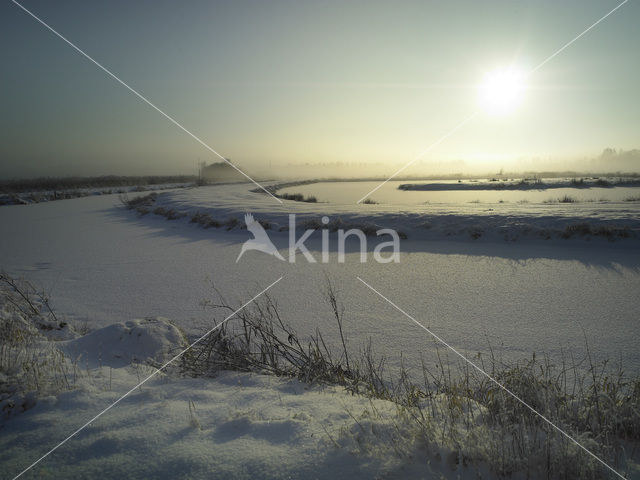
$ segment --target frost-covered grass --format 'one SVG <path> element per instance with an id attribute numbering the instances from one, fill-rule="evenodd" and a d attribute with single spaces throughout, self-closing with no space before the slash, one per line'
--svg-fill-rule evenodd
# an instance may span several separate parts
<path id="1" fill-rule="evenodd" d="M 413 240 L 440 240 L 467 239 L 502 242 L 574 239 L 584 241 L 600 238 L 610 241 L 638 239 L 639 227 L 637 209 L 632 202 L 615 202 L 610 204 L 593 202 L 571 202 L 574 197 L 549 199 L 548 204 L 524 202 L 446 204 L 418 205 L 399 209 L 393 205 L 371 204 L 365 209 L 358 205 L 338 205 L 323 203 L 290 202 L 284 211 L 275 207 L 274 202 L 257 193 L 247 192 L 248 185 L 213 186 L 162 193 L 156 197 L 151 206 L 144 204 L 133 207 L 142 216 L 155 210 L 169 219 L 189 218 L 192 223 L 207 228 L 224 228 L 228 230 L 243 227 L 242 215 L 246 212 L 252 212 L 257 220 L 276 232 L 289 231 L 289 213 L 295 213 L 298 228 L 328 229 L 333 232 L 338 228 L 359 228 L 374 235 L 380 228 L 392 228 Z M 590 227 L 582 236 L 570 233 L 575 224 L 586 224 Z M 327 226 L 320 221 L 326 215 L 330 220 Z M 233 200 L 221 200 L 225 195 L 231 196 Z M 431 225 L 428 230 L 422 227 L 426 224 Z M 604 234 L 609 229 L 613 234 Z"/>
<path id="2" fill-rule="evenodd" d="M 563 239 L 582 238 L 604 238 L 611 241 L 636 237 L 636 231 L 628 226 L 608 223 L 572 222 L 568 219 L 563 219 L 559 227 L 544 227 L 524 224 L 519 221 L 513 221 L 515 227 L 509 228 L 500 217 L 491 219 L 496 225 L 483 225 L 480 217 L 476 217 L 473 224 L 465 225 L 449 219 L 445 222 L 439 222 L 438 228 L 444 236 L 463 235 L 475 240 L 486 236 L 495 237 L 496 227 L 502 237 L 506 240 L 512 241 L 524 236 L 549 240 L 554 237 Z M 129 210 L 134 210 L 140 215 L 151 213 L 173 220 L 189 218 L 190 223 L 198 224 L 204 228 L 224 228 L 228 230 L 242 228 L 243 222 L 233 215 L 222 219 L 213 218 L 211 214 L 200 211 L 190 212 L 164 205 L 154 206 L 158 197 L 157 193 L 153 192 L 149 194 L 130 198 L 125 194 L 119 196 L 122 202 Z M 375 236 L 380 225 L 369 220 L 357 221 L 343 221 L 341 217 L 331 219 L 328 224 L 322 223 L 319 217 L 306 219 L 302 223 L 303 228 L 316 230 L 327 229 L 331 232 L 335 232 L 339 229 L 357 228 L 368 236 Z M 558 199 L 550 199 L 544 203 L 576 203 L 574 197 L 566 196 Z M 268 230 L 279 224 L 266 219 L 258 219 L 263 227 Z M 433 230 L 434 223 L 422 221 L 417 227 L 421 230 Z M 400 239 L 408 239 L 408 234 L 403 230 L 397 229 Z M 288 225 L 280 225 L 277 231 L 288 231 Z M 479 199 L 470 203 L 480 204 Z"/>
<path id="3" fill-rule="evenodd" d="M 223 220 L 214 219 L 209 213 L 205 213 L 198 210 L 192 213 L 164 206 L 153 207 L 158 197 L 156 191 L 147 195 L 130 198 L 125 194 L 120 195 L 120 200 L 127 209 L 134 210 L 141 216 L 151 213 L 164 217 L 168 220 L 176 220 L 188 217 L 190 223 L 197 224 L 205 228 L 219 228 L 223 227 L 227 230 L 232 230 L 236 228 L 243 228 L 243 221 L 234 216 L 229 216 Z M 367 236 L 376 236 L 379 226 L 370 222 L 346 223 L 339 218 L 333 219 L 327 224 L 322 223 L 320 218 L 313 218 L 303 222 L 303 228 L 319 230 L 325 228 L 334 233 L 339 229 L 347 230 L 352 229 L 359 229 Z M 267 230 L 272 229 L 274 224 L 268 220 L 258 219 L 259 223 Z M 289 230 L 289 225 L 281 225 L 277 231 L 285 231 Z M 404 231 L 398 231 L 399 238 L 404 239 L 408 237 Z M 315 203 L 315 200 L 299 200 L 297 201 Z"/>
<path id="4" fill-rule="evenodd" d="M 170 457 L 173 464 L 191 467 L 197 476 L 213 467 L 199 453 L 203 445 L 227 458 L 226 468 L 217 463 L 215 469 L 230 478 L 243 478 L 246 461 L 256 462 L 254 474 L 276 478 L 301 475 L 306 471 L 298 457 L 318 463 L 317 478 L 331 478 L 332 472 L 364 469 L 357 478 L 369 478 L 372 473 L 435 478 L 542 478 L 587 479 L 606 478 L 607 469 L 467 362 L 449 362 L 450 351 L 436 344 L 438 362 L 430 365 L 423 361 L 421 371 L 387 370 L 385 358 L 376 354 L 369 341 L 355 346 L 342 333 L 349 322 L 335 287 L 327 279 L 325 296 L 332 319 L 316 323 L 337 331 L 340 347 L 329 348 L 320 329 L 301 335 L 282 316 L 274 298 L 267 296 L 246 308 L 182 356 L 179 361 L 163 373 L 160 383 L 146 385 L 117 407 L 107 427 L 88 428 L 74 448 L 60 454 L 69 461 L 53 463 L 52 474 L 78 476 L 74 466 L 114 478 L 133 468 L 137 477 L 177 471 L 167 464 L 160 471 L 156 459 Z M 40 368 L 40 376 L 12 378 L 19 391 L 6 392 L 3 400 L 5 439 L 17 434 L 20 423 L 42 420 L 43 426 L 31 425 L 30 430 L 51 430 L 53 413 L 70 408 L 89 419 L 116 399 L 115 391 L 127 391 L 187 345 L 183 332 L 166 319 L 138 320 L 112 325 L 79 337 L 57 321 L 46 300 L 4 275 L 2 345 L 33 346 L 34 355 L 54 352 L 59 360 Z M 491 350 L 489 355 L 479 355 L 472 360 L 493 378 L 620 472 L 637 475 L 637 450 L 640 440 L 640 378 L 626 376 L 621 365 L 593 361 L 587 344 L 587 357 L 578 360 L 567 353 L 557 365 L 544 355 L 509 364 Z M 16 470 L 26 463 L 24 450 L 17 458 L 13 444 L 5 444 L 0 460 Z M 219 295 L 205 306 L 225 317 L 234 309 Z M 86 364 L 87 373 L 81 379 L 63 366 Z M 46 436 L 39 440 L 48 450 L 55 441 Z M 60 382 L 43 389 L 44 379 Z M 67 333 L 46 337 L 38 331 Z M 35 410 L 31 416 L 6 414 Z M 23 324 L 10 323 L 18 312 Z M 141 413 L 132 423 L 131 411 Z M 66 429 L 78 428 L 61 420 Z"/>
<path id="5" fill-rule="evenodd" d="M 75 332 L 66 322 L 59 320 L 49 305 L 48 297 L 27 281 L 15 279 L 0 271 L 0 419 L 5 419 L 17 413 L 27 410 L 33 406 L 38 396 L 56 393 L 71 387 L 74 375 L 62 352 L 49 339 L 62 339 L 75 337 Z"/>
<path id="6" fill-rule="evenodd" d="M 577 203 L 578 201 L 576 198 L 569 195 L 564 195 L 564 196 L 557 198 L 550 198 L 546 200 L 543 201 L 544 204 L 563 203 L 568 204 L 573 203 Z"/>
<path id="7" fill-rule="evenodd" d="M 600 226 L 593 226 L 587 223 L 579 223 L 568 225 L 561 234 L 561 237 L 567 239 L 574 237 L 591 237 L 604 237 L 611 241 L 621 238 L 628 238 L 632 236 L 632 232 L 628 228 L 602 225 Z"/>
<path id="8" fill-rule="evenodd" d="M 281 318 L 275 301 L 269 297 L 238 314 L 239 322 L 225 325 L 183 357 L 180 373 L 196 377 L 218 375 L 221 370 L 235 370 L 295 378 L 304 382 L 338 385 L 355 394 L 392 402 L 398 408 L 394 423 L 377 429 L 375 408 L 350 414 L 363 434 L 372 436 L 360 450 L 366 454 L 391 454 L 421 462 L 430 461 L 434 452 L 445 452 L 453 470 L 464 465 L 484 465 L 499 478 L 522 475 L 526 478 L 596 479 L 608 474 L 603 466 L 520 402 L 505 392 L 502 385 L 608 463 L 624 470 L 640 440 L 640 378 L 625 376 L 622 366 L 611 366 L 608 362 L 594 363 L 589 353 L 585 359 L 564 358 L 560 365 L 553 364 L 548 357 L 532 356 L 529 360 L 507 365 L 494 355 L 474 359 L 499 385 L 466 363 L 445 361 L 448 350 L 440 345 L 441 361 L 434 366 L 423 363 L 420 382 L 404 367 L 392 376 L 385 370 L 385 359 L 376 355 L 368 343 L 355 353 L 348 347 L 341 332 L 345 321 L 336 293 L 329 283 L 326 295 L 343 342 L 340 351 L 329 350 L 320 330 L 302 337 Z M 233 310 L 223 302 L 208 306 L 226 311 Z M 332 438 L 340 446 L 340 439 Z"/>
<path id="9" fill-rule="evenodd" d="M 276 195 L 282 199 L 295 201 L 302 202 L 313 203 L 317 203 L 317 198 L 314 196 L 306 196 L 306 198 L 303 194 L 297 193 L 290 194 L 288 193 L 281 194 Z"/>

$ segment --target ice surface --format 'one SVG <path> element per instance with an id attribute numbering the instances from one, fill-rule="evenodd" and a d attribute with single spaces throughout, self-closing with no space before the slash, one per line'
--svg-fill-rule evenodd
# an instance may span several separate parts
<path id="1" fill-rule="evenodd" d="M 0 222 L 7 233 L 0 238 L 0 264 L 11 274 L 24 276 L 49 291 L 55 309 L 69 321 L 95 328 L 139 318 L 166 316 L 191 335 L 208 330 L 222 315 L 202 308 L 200 301 L 215 298 L 210 285 L 214 284 L 232 305 L 240 305 L 283 274 L 284 278 L 273 291 L 284 318 L 303 334 L 321 328 L 331 343 L 339 345 L 335 323 L 323 295 L 325 274 L 334 279 L 345 308 L 345 330 L 350 346 L 357 350 L 370 336 L 379 353 L 389 355 L 392 365 L 402 350 L 408 363 L 419 362 L 419 355 L 434 348 L 427 334 L 418 332 L 418 328 L 356 280 L 357 274 L 457 347 L 471 354 L 488 351 L 489 344 L 511 358 L 528 358 L 533 351 L 559 357 L 561 348 L 581 356 L 584 352 L 583 330 L 595 356 L 622 360 L 628 370 L 639 371 L 636 292 L 640 291 L 640 253 L 634 241 L 611 242 L 601 239 L 492 241 L 462 236 L 439 240 L 415 239 L 413 235 L 401 243 L 400 264 L 359 264 L 357 253 L 348 253 L 345 264 L 337 264 L 334 246 L 329 263 L 309 264 L 301 257 L 292 265 L 260 252 L 247 252 L 239 263 L 234 263 L 243 242 L 250 238 L 246 230 L 204 229 L 184 219 L 172 221 L 153 214 L 141 217 L 123 208 L 115 195 L 0 208 Z M 220 219 L 250 211 L 257 219 L 279 217 L 283 223 L 289 210 L 316 217 L 330 206 L 329 216 L 340 215 L 344 207 L 286 202 L 283 207 L 266 195 L 250 192 L 251 185 L 241 184 L 181 190 L 160 195 L 159 203 L 186 210 L 209 210 Z M 270 229 L 269 236 L 287 258 L 288 233 Z M 319 261 L 320 237 L 317 233 L 307 245 Z M 376 215 L 391 215 L 386 206 L 368 205 Z"/>
<path id="2" fill-rule="evenodd" d="M 0 263 L 10 274 L 21 275 L 50 291 L 53 308 L 68 321 L 87 324 L 94 331 L 79 339 L 57 343 L 84 367 L 75 390 L 39 400 L 35 406 L 4 424 L 0 438 L 0 463 L 3 474 L 16 474 L 154 370 L 129 360 L 162 359 L 186 341 L 180 330 L 165 319 L 131 320 L 164 316 L 191 335 L 211 327 L 221 314 L 201 309 L 199 301 L 213 296 L 208 282 L 214 283 L 233 305 L 238 306 L 281 275 L 286 276 L 273 292 L 284 318 L 302 333 L 321 328 L 332 346 L 338 346 L 337 330 L 322 295 L 325 274 L 333 278 L 345 309 L 347 345 L 357 350 L 370 336 L 376 350 L 389 356 L 392 368 L 401 350 L 410 369 L 434 348 L 427 335 L 355 279 L 361 276 L 460 350 L 472 355 L 491 346 L 507 358 L 527 358 L 534 350 L 558 357 L 561 347 L 580 355 L 585 334 L 594 356 L 620 358 L 627 371 L 639 371 L 636 297 L 640 287 L 640 257 L 635 241 L 566 240 L 505 242 L 499 238 L 477 242 L 462 234 L 454 241 L 412 235 L 403 244 L 400 264 L 359 264 L 356 253 L 348 253 L 346 264 L 337 264 L 334 251 L 328 264 L 285 263 L 259 252 L 248 252 L 237 265 L 234 260 L 248 234 L 244 230 L 203 229 L 185 219 L 172 221 L 153 215 L 141 217 L 121 207 L 116 196 L 100 196 L 31 205 L 0 207 Z M 440 478 L 477 478 L 475 469 L 452 469 L 445 452 L 434 452 L 428 463 L 402 460 L 388 451 L 374 450 L 376 432 L 394 428 L 395 406 L 377 400 L 378 417 L 364 417 L 370 402 L 335 388 L 309 387 L 295 381 L 242 373 L 224 373 L 215 379 L 179 379 L 158 375 L 38 465 L 30 475 L 45 478 L 257 478 Z M 398 222 L 411 232 L 428 214 L 446 219 L 447 211 L 463 225 L 495 217 L 476 205 L 462 211 L 453 207 L 397 212 L 380 205 L 353 207 L 286 203 L 282 207 L 267 196 L 250 192 L 247 184 L 166 192 L 158 204 L 187 211 L 204 210 L 221 219 L 251 212 L 258 218 L 284 224 L 290 211 L 312 218 L 324 214 L 380 224 Z M 585 206 L 585 215 L 598 221 L 637 222 L 631 207 Z M 576 205 L 554 207 L 553 216 L 541 221 L 535 208 L 518 209 L 517 215 L 546 224 L 576 215 Z M 284 253 L 288 233 L 271 231 L 272 240 Z M 316 256 L 320 247 L 317 237 L 308 245 Z M 499 213 L 509 218 L 511 205 Z"/>

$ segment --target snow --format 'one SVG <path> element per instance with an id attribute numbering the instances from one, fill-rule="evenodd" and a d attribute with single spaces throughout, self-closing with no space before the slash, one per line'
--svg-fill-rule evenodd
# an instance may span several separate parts
<path id="1" fill-rule="evenodd" d="M 561 181 L 554 179 L 539 185 L 530 180 L 527 185 L 511 182 L 494 182 L 478 180 L 444 181 L 415 184 L 415 188 L 405 188 L 405 181 L 391 180 L 381 186 L 379 182 L 369 181 L 342 181 L 300 182 L 288 185 L 283 183 L 278 186 L 278 193 L 287 194 L 301 194 L 306 197 L 313 196 L 321 203 L 353 205 L 365 196 L 381 205 L 390 205 L 417 208 L 421 205 L 448 204 L 455 204 L 459 207 L 466 207 L 470 204 L 480 203 L 491 206 L 514 203 L 522 207 L 531 204 L 542 204 L 549 213 L 553 213 L 553 204 L 557 204 L 566 195 L 579 204 L 587 203 L 600 204 L 620 204 L 615 207 L 629 208 L 629 201 L 637 200 L 640 195 L 640 188 L 638 180 L 624 182 L 619 179 L 608 179 L 606 183 L 589 180 L 575 183 L 569 180 Z"/>
<path id="2" fill-rule="evenodd" d="M 114 194 L 29 205 L 0 207 L 0 265 L 12 275 L 22 275 L 49 292 L 56 314 L 77 326 L 85 322 L 93 331 L 80 338 L 56 342 L 82 368 L 74 390 L 38 400 L 34 407 L 4 423 L 0 440 L 0 466 L 13 476 L 154 371 L 143 362 L 164 360 L 189 338 L 210 328 L 222 316 L 200 306 L 200 300 L 213 298 L 212 282 L 232 305 L 239 306 L 281 275 L 285 276 L 272 292 L 286 321 L 302 333 L 321 328 L 331 346 L 339 346 L 339 336 L 322 293 L 325 274 L 333 279 L 345 308 L 345 333 L 349 347 L 356 350 L 370 337 L 377 352 L 388 355 L 390 368 L 398 365 L 400 351 L 408 368 L 417 368 L 422 354 L 430 362 L 433 340 L 355 279 L 360 276 L 465 354 L 487 353 L 489 344 L 507 360 L 527 358 L 534 352 L 545 352 L 555 359 L 568 350 L 580 358 L 587 338 L 593 357 L 619 359 L 628 372 L 639 372 L 636 292 L 640 291 L 640 257 L 636 239 L 607 240 L 522 238 L 514 243 L 489 235 L 474 242 L 468 234 L 424 233 L 418 223 L 433 220 L 458 226 L 521 221 L 546 229 L 580 218 L 603 224 L 613 221 L 636 228 L 639 220 L 634 205 L 502 206 L 490 213 L 486 205 L 398 207 L 375 205 L 279 204 L 266 195 L 251 192 L 248 184 L 166 191 L 159 196 L 158 205 L 190 212 L 208 212 L 219 220 L 252 212 L 256 218 L 285 226 L 290 211 L 311 219 L 325 214 L 348 221 L 401 227 L 407 231 L 399 264 L 358 263 L 358 253 L 350 251 L 344 264 L 337 263 L 334 248 L 328 264 L 286 263 L 259 252 L 247 252 L 238 264 L 234 261 L 248 235 L 245 230 L 204 229 L 184 219 L 172 221 L 152 214 L 141 217 L 123 208 Z M 251 374 L 225 372 L 214 379 L 180 379 L 162 374 L 151 380 L 37 466 L 31 475 L 53 478 L 129 477 L 228 478 L 270 477 L 275 478 L 439 478 L 476 478 L 476 471 L 450 465 L 446 451 L 410 461 L 380 448 L 375 436 L 398 426 L 395 406 L 376 400 L 377 418 L 364 418 L 371 408 L 369 401 L 334 387 L 310 387 L 295 381 Z M 284 254 L 289 234 L 272 230 L 268 234 Z M 319 259 L 320 237 L 308 241 L 309 248 Z"/>
<path id="3" fill-rule="evenodd" d="M 297 381 L 245 373 L 223 372 L 214 379 L 177 379 L 164 376 L 143 386 L 62 446 L 33 469 L 25 478 L 231 478 L 235 479 L 264 478 L 282 479 L 307 477 L 321 479 L 346 478 L 437 478 L 440 474 L 455 473 L 456 478 L 475 478 L 476 468 L 451 466 L 446 460 L 446 453 L 433 449 L 434 459 L 423 453 L 410 461 L 394 454 L 391 447 L 380 443 L 378 436 L 400 422 L 396 407 L 389 402 L 354 396 L 337 387 L 308 386 Z M 115 400 L 122 393 L 153 371 L 142 366 L 135 370 L 125 367 L 111 369 L 104 367 L 90 370 L 75 390 L 42 399 L 34 407 L 3 426 L 0 441 L 0 463 L 4 474 L 15 475 Z M 434 460 L 437 453 L 444 460 Z"/>
<path id="4" fill-rule="evenodd" d="M 123 208 L 115 194 L 22 206 L 0 207 L 0 222 L 8 233 L 0 237 L 0 264 L 11 274 L 24 276 L 49 292 L 54 309 L 72 324 L 83 325 L 93 329 L 137 318 L 167 316 L 189 335 L 206 332 L 220 316 L 200 306 L 202 300 L 215 299 L 211 283 L 234 305 L 240 305 L 282 275 L 284 279 L 273 290 L 284 318 L 302 334 L 322 327 L 330 341 L 339 346 L 335 325 L 323 295 L 325 273 L 334 279 L 345 308 L 345 330 L 351 346 L 357 350 L 370 336 L 379 352 L 388 355 L 393 366 L 401 350 L 408 362 L 419 362 L 419 353 L 434 348 L 429 338 L 355 279 L 357 274 L 464 352 L 487 352 L 489 343 L 509 358 L 528 358 L 532 352 L 547 352 L 558 358 L 563 348 L 581 356 L 584 352 L 583 330 L 594 355 L 623 361 L 628 371 L 639 371 L 636 293 L 640 290 L 640 253 L 633 238 L 618 241 L 565 239 L 509 242 L 456 237 L 447 241 L 418 240 L 412 235 L 401 243 L 401 262 L 395 265 L 374 263 L 360 264 L 357 252 L 347 253 L 345 264 L 337 264 L 334 242 L 329 264 L 309 264 L 300 256 L 294 265 L 259 252 L 248 252 L 235 264 L 242 243 L 250 237 L 245 230 L 203 229 L 185 219 L 170 221 L 152 214 L 141 217 Z M 159 203 L 186 210 L 208 210 L 221 219 L 250 212 L 258 219 L 277 217 L 284 219 L 289 211 L 317 215 L 326 207 L 336 211 L 332 216 L 355 206 L 331 206 L 286 202 L 283 207 L 265 194 L 251 193 L 248 183 L 181 190 L 160 194 Z M 268 233 L 285 258 L 289 234 L 271 229 Z M 321 243 L 318 233 L 306 244 L 319 261 Z M 383 212 L 390 207 L 365 205 L 373 212 Z"/>
<path id="5" fill-rule="evenodd" d="M 473 402 L 463 407 L 462 417 L 471 418 L 478 428 L 470 433 L 448 415 L 450 399 L 439 394 L 427 408 L 426 412 L 434 412 L 429 423 L 435 438 L 456 437 L 455 446 L 440 446 L 417 439 L 414 421 L 403 409 L 388 401 L 362 397 L 335 386 L 305 384 L 297 380 L 257 374 L 222 371 L 212 378 L 188 378 L 177 376 L 175 370 L 157 373 L 149 382 L 140 383 L 157 370 L 139 362 L 128 365 L 117 358 L 116 364 L 94 364 L 79 372 L 72 389 L 32 401 L 28 409 L 1 425 L 0 462 L 3 473 L 11 479 L 56 446 L 55 451 L 29 470 L 23 478 L 225 478 L 234 479 L 263 478 L 282 479 L 310 477 L 316 479 L 349 478 L 442 478 L 463 479 L 494 478 L 485 465 L 460 461 L 457 453 L 461 440 L 468 455 L 488 449 L 492 441 L 483 419 L 487 410 Z M 59 342 L 64 350 L 93 344 L 111 351 L 114 344 L 130 358 L 139 353 L 139 344 L 117 338 L 113 331 L 123 331 L 123 325 L 104 327 L 76 340 Z M 164 345 L 177 334 L 167 319 L 132 322 L 148 336 L 143 345 Z M 141 385 L 101 416 L 94 418 L 136 385 Z M 158 346 L 154 353 L 154 358 L 166 357 L 164 348 Z M 640 478 L 637 466 L 630 464 L 631 478 Z"/>
<path id="6" fill-rule="evenodd" d="M 92 369 L 102 365 L 114 367 L 126 366 L 132 363 L 145 363 L 152 362 L 163 363 L 187 346 L 187 341 L 182 332 L 166 318 L 157 317 L 145 319 L 136 319 L 125 322 L 120 322 L 89 333 L 83 337 L 58 343 L 58 347 L 70 357 L 82 365 L 89 365 Z"/>
<path id="7" fill-rule="evenodd" d="M 405 183 L 401 184 L 398 188 L 404 190 L 419 190 L 423 191 L 446 190 L 499 190 L 503 189 L 528 190 L 558 189 L 570 187 L 577 188 L 609 187 L 620 186 L 638 186 L 640 183 L 636 177 L 608 177 L 598 178 L 588 177 L 586 178 L 540 178 L 518 179 L 501 179 L 433 182 Z"/>
<path id="8" fill-rule="evenodd" d="M 95 195 L 125 194 L 146 191 L 156 191 L 170 189 L 183 188 L 193 185 L 188 183 L 167 183 L 142 186 L 97 187 L 89 188 L 73 188 L 53 190 L 44 190 L 24 191 L 13 193 L 7 193 L 0 194 L 0 206 L 37 203 Z"/>
<path id="9" fill-rule="evenodd" d="M 289 225 L 288 214 L 296 213 L 299 229 L 307 221 L 315 222 L 319 226 L 321 217 L 327 215 L 331 221 L 340 221 L 346 230 L 351 226 L 372 226 L 377 229 L 390 228 L 406 233 L 411 240 L 450 240 L 455 237 L 462 240 L 479 239 L 483 241 L 547 240 L 561 238 L 567 227 L 586 224 L 595 230 L 599 227 L 626 229 L 630 237 L 623 240 L 637 244 L 640 239 L 640 205 L 636 202 L 596 202 L 547 204 L 541 203 L 522 204 L 518 203 L 443 203 L 414 205 L 392 204 L 318 203 L 308 203 L 285 200 L 282 205 L 263 194 L 245 191 L 243 186 L 238 184 L 168 192 L 159 196 L 157 205 L 180 212 L 207 213 L 213 218 L 222 221 L 231 218 L 240 219 L 245 212 L 251 212 L 260 220 L 269 222 L 276 231 Z M 589 241 L 606 239 L 577 234 L 571 240 Z"/>

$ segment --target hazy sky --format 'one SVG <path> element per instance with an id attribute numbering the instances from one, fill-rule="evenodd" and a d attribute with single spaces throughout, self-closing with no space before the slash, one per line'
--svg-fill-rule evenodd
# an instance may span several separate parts
<path id="1" fill-rule="evenodd" d="M 525 70 L 532 68 L 618 4 L 618 0 L 578 1 L 419 1 L 413 2 L 305 1 L 56 1 L 24 0 L 27 7 L 225 156 L 249 168 L 292 162 L 407 162 L 477 108 L 477 86 L 487 71 L 515 64 Z M 213 155 L 7 0 L 0 3 L 1 98 L 0 103 L 0 175 L 194 173 L 196 160 L 215 161 Z M 605 146 L 627 149 L 640 147 L 640 28 L 640 2 L 632 0 L 531 76 L 521 106 L 504 118 L 481 115 L 430 153 L 426 161 L 464 160 L 468 165 L 497 158 L 496 165 L 517 157 L 572 158 L 598 154 Z"/>

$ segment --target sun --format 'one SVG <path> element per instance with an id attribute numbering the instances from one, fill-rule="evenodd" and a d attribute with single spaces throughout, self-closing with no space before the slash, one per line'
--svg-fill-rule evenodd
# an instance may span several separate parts
<path id="1" fill-rule="evenodd" d="M 509 114 L 515 110 L 521 102 L 525 88 L 524 75 L 519 69 L 512 68 L 501 69 L 495 70 L 486 74 L 479 88 L 479 103 L 482 109 L 491 115 L 502 116 Z"/>

